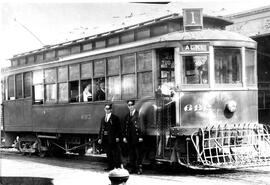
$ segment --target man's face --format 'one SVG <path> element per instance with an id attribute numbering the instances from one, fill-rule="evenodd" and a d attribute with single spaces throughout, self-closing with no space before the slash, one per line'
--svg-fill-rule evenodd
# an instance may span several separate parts
<path id="1" fill-rule="evenodd" d="M 132 102 L 128 102 L 128 107 L 131 113 L 135 108 L 134 107 L 134 105 Z"/>
<path id="2" fill-rule="evenodd" d="M 104 109 L 106 114 L 107 114 L 111 113 L 112 109 L 108 106 L 104 106 L 106 107 Z"/>

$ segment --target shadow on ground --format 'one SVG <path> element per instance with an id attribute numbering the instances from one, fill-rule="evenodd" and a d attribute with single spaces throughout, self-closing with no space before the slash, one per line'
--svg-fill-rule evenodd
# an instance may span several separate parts
<path id="1" fill-rule="evenodd" d="M 53 179 L 49 178 L 37 177 L 0 177 L 0 184 L 3 185 L 53 185 Z"/>

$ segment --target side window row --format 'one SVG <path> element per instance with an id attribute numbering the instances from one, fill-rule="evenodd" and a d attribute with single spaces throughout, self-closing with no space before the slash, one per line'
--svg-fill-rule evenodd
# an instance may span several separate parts
<path id="1" fill-rule="evenodd" d="M 140 98 L 146 96 L 153 96 L 152 73 L 152 51 L 144 51 L 125 55 L 91 61 L 54 68 L 50 68 L 42 70 L 38 70 L 21 74 L 12 75 L 7 78 L 7 94 L 6 99 L 11 100 L 30 97 L 32 96 L 34 103 L 38 104 L 49 103 L 86 102 L 93 101 L 116 100 L 131 98 Z"/>

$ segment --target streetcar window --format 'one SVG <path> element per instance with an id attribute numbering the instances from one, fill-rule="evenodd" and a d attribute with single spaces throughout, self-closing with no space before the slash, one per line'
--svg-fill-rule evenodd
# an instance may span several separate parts
<path id="1" fill-rule="evenodd" d="M 59 83 L 58 86 L 58 101 L 59 103 L 63 103 L 68 102 L 68 83 Z"/>
<path id="2" fill-rule="evenodd" d="M 43 87 L 45 86 L 41 85 L 35 85 L 34 88 L 34 102 L 37 103 L 41 104 L 43 101 L 44 92 L 44 88 Z"/>
<path id="3" fill-rule="evenodd" d="M 55 50 L 50 51 L 46 52 L 44 56 L 45 58 L 45 60 L 49 60 L 55 58 Z"/>
<path id="4" fill-rule="evenodd" d="M 107 61 L 107 74 L 110 75 L 118 75 L 120 71 L 119 72 L 120 66 L 119 57 L 110 57 L 112 58 L 108 58 Z"/>
<path id="5" fill-rule="evenodd" d="M 183 66 L 184 72 L 184 76 L 183 83 L 186 84 L 208 84 L 208 57 L 204 55 L 195 55 L 191 56 L 183 56 L 183 62 L 184 68 Z"/>
<path id="6" fill-rule="evenodd" d="M 81 99 L 83 102 L 87 102 L 92 101 L 92 86 L 91 79 L 87 79 L 89 80 L 81 80 L 81 96 L 80 94 Z"/>
<path id="7" fill-rule="evenodd" d="M 137 85 L 138 83 L 138 97 L 141 98 L 148 96 L 152 96 L 153 94 L 153 87 L 152 82 L 153 84 L 152 77 L 152 51 L 145 51 L 143 52 L 139 52 L 137 55 L 137 64 L 138 78 Z"/>
<path id="8" fill-rule="evenodd" d="M 68 70 L 67 66 L 62 66 L 64 67 L 59 67 L 58 70 L 58 82 L 67 82 L 68 80 Z"/>
<path id="9" fill-rule="evenodd" d="M 153 94 L 152 76 L 152 72 L 146 72 L 142 73 L 138 73 L 138 94 L 139 98 L 142 98 L 148 96 L 152 96 Z"/>
<path id="10" fill-rule="evenodd" d="M 161 83 L 158 85 L 165 86 L 163 85 L 167 86 L 169 84 L 174 83 L 175 79 L 174 70 L 174 50 L 170 48 L 171 49 L 163 49 L 158 51 L 159 66 L 160 70 L 159 79 L 160 79 L 159 83 Z"/>
<path id="11" fill-rule="evenodd" d="M 254 50 L 246 49 L 245 55 L 246 63 L 246 84 L 250 85 L 254 85 L 256 83 L 255 78 L 256 74 L 255 67 L 255 63 L 256 59 L 255 52 Z"/>
<path id="12" fill-rule="evenodd" d="M 37 84 L 43 83 L 43 71 L 41 70 L 37 71 L 34 71 L 33 74 L 33 83 L 34 85 Z"/>
<path id="13" fill-rule="evenodd" d="M 26 72 L 28 73 L 24 73 L 24 97 L 30 97 L 31 95 L 31 72 Z"/>
<path id="14" fill-rule="evenodd" d="M 121 57 L 122 61 L 121 63 L 122 73 L 125 74 L 130 73 L 134 73 L 135 71 L 135 55 L 133 54 L 127 54 L 129 55 L 124 55 Z"/>
<path id="15" fill-rule="evenodd" d="M 30 55 L 28 58 L 28 62 L 26 63 L 30 64 L 33 64 L 35 60 L 35 56 L 34 55 Z"/>
<path id="16" fill-rule="evenodd" d="M 140 71 L 151 70 L 152 68 L 152 52 L 150 51 L 146 51 L 144 52 L 139 52 L 137 55 L 137 70 Z"/>
<path id="17" fill-rule="evenodd" d="M 70 89 L 70 102 L 79 102 L 79 81 L 71 81 L 70 83 L 69 81 Z"/>
<path id="18" fill-rule="evenodd" d="M 57 75 L 56 75 L 57 73 L 56 68 L 51 68 L 53 69 L 47 69 L 44 71 L 45 83 L 46 84 L 45 87 L 45 100 L 47 103 L 56 102 L 56 97 L 57 99 L 56 92 L 57 94 L 56 89 Z"/>
<path id="19" fill-rule="evenodd" d="M 36 57 L 36 63 L 41 63 L 43 60 L 43 54 L 41 53 L 39 54 L 37 54 Z"/>
<path id="20" fill-rule="evenodd" d="M 90 62 L 86 63 L 82 63 L 81 66 L 81 78 L 83 79 L 87 79 L 92 78 L 93 75 L 92 64 L 93 63 Z"/>
<path id="21" fill-rule="evenodd" d="M 75 65 L 70 65 L 69 68 L 69 78 L 70 82 L 72 80 L 79 80 L 80 76 L 80 73 L 79 64 L 73 64 Z"/>
<path id="22" fill-rule="evenodd" d="M 120 70 L 120 57 L 116 56 L 118 57 L 112 57 L 107 59 L 107 75 L 113 75 L 115 76 L 110 76 L 107 78 L 108 86 L 108 98 L 106 99 L 113 101 L 113 100 L 117 100 L 121 99 L 121 82 L 119 74 Z"/>
<path id="23" fill-rule="evenodd" d="M 15 98 L 15 96 L 14 89 L 15 91 L 14 87 L 15 89 L 14 85 L 15 81 L 14 82 L 15 78 L 14 80 L 15 77 L 13 76 L 9 76 L 8 79 L 8 99 L 10 100 L 14 100 Z"/>
<path id="24" fill-rule="evenodd" d="M 23 97 L 22 92 L 23 92 L 22 89 L 23 91 L 22 86 L 22 74 L 17 74 L 15 77 L 16 91 L 16 98 L 22 98 Z"/>
<path id="25" fill-rule="evenodd" d="M 97 77 L 101 77 L 105 76 L 105 60 L 103 59 L 99 60 L 96 60 L 94 63 L 94 76 Z"/>
<path id="26" fill-rule="evenodd" d="M 34 93 L 33 91 L 34 97 L 33 97 L 34 99 L 34 103 L 42 104 L 43 102 L 44 93 L 43 78 L 43 71 L 41 70 L 37 70 L 39 71 L 34 71 L 33 74 L 33 85 L 34 89 L 33 87 Z"/>
<path id="27" fill-rule="evenodd" d="M 106 96 L 105 83 L 105 78 L 97 78 L 99 79 L 95 79 L 94 82 L 94 100 L 97 101 L 101 101 L 105 100 Z"/>
<path id="28" fill-rule="evenodd" d="M 241 63 L 241 51 L 240 49 L 230 48 L 215 48 L 214 54 L 215 66 L 215 79 L 216 83 L 221 84 L 237 84 L 241 83 L 241 70 L 242 72 Z"/>
<path id="29" fill-rule="evenodd" d="M 114 101 L 112 100 L 117 100 L 121 99 L 121 83 L 120 83 L 121 81 L 119 76 L 111 76 L 113 77 L 108 77 L 108 100 Z"/>
<path id="30" fill-rule="evenodd" d="M 135 76 L 134 74 L 130 74 L 128 75 L 123 75 L 122 78 L 122 99 L 129 99 L 136 98 L 136 85 Z"/>
<path id="31" fill-rule="evenodd" d="M 56 75 L 56 69 L 55 68 L 53 69 L 46 69 L 44 73 L 45 77 L 44 75 L 45 79 L 45 83 L 56 83 L 56 78 L 57 80 Z"/>
<path id="32" fill-rule="evenodd" d="M 46 91 L 45 101 L 48 103 L 52 102 L 56 102 L 56 97 L 57 99 L 56 92 L 56 84 L 48 84 L 46 85 L 45 86 L 46 89 L 45 93 Z"/>
<path id="33" fill-rule="evenodd" d="M 69 98 L 68 100 L 68 82 L 67 84 L 68 78 L 68 70 L 67 66 L 61 66 L 63 67 L 59 67 L 58 70 L 58 100 L 59 103 L 64 103 L 68 102 Z"/>
<path id="34" fill-rule="evenodd" d="M 57 56 L 65 56 L 70 54 L 70 48 L 63 48 L 65 49 L 61 49 L 57 51 Z"/>

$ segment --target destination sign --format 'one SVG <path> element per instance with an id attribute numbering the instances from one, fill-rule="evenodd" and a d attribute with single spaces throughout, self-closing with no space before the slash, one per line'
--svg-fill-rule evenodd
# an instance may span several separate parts
<path id="1" fill-rule="evenodd" d="M 197 52 L 208 51 L 208 45 L 206 44 L 187 44 L 183 45 L 183 51 L 188 52 Z"/>
<path id="2" fill-rule="evenodd" d="M 203 25 L 203 16 L 202 9 L 200 8 L 194 8 L 190 9 L 183 9 L 183 20 L 184 30 L 201 29 L 202 29 Z"/>

